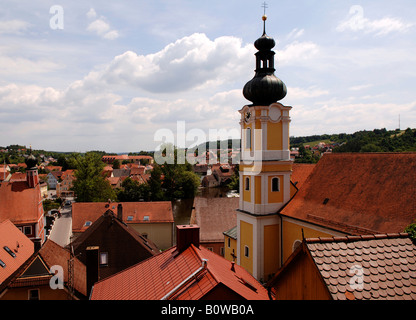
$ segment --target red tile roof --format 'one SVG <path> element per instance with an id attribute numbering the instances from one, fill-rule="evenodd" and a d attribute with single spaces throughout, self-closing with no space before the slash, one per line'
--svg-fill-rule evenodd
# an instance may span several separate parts
<path id="1" fill-rule="evenodd" d="M 264 287 L 259 283 L 246 271 L 242 267 L 235 265 L 235 271 L 231 271 L 231 263 L 227 260 L 201 246 L 198 248 L 192 245 L 180 253 L 178 253 L 175 246 L 158 255 L 144 261 L 115 275 L 96 283 L 93 288 L 91 300 L 161 300 L 162 298 L 180 300 L 197 300 L 202 298 L 214 288 L 221 285 L 226 287 L 244 299 L 253 300 L 268 300 L 268 295 Z M 180 284 L 189 278 L 191 279 L 182 286 Z M 203 265 L 203 259 L 207 259 L 205 269 Z"/>
<path id="2" fill-rule="evenodd" d="M 159 202 L 121 202 L 123 210 L 123 222 L 128 224 L 133 223 L 174 223 L 172 208 L 172 205 L 170 201 L 161 201 Z M 81 232 L 86 228 L 83 228 L 87 220 L 93 222 L 96 220 L 105 212 L 109 209 L 113 211 L 117 217 L 117 207 L 119 203 L 113 202 L 109 203 L 107 202 L 74 202 L 72 206 L 72 228 L 73 232 Z M 145 215 L 149 217 L 148 220 L 144 220 Z M 131 219 L 127 218 L 131 215 Z"/>
<path id="3" fill-rule="evenodd" d="M 0 285 L 19 268 L 34 252 L 34 243 L 29 239 L 9 220 L 5 220 L 0 223 L 0 260 L 5 263 L 5 267 L 0 266 Z M 16 255 L 13 258 L 9 253 L 4 250 L 4 246 L 6 246 Z"/>
<path id="4" fill-rule="evenodd" d="M 63 267 L 64 278 L 64 282 L 67 283 L 68 281 L 68 260 L 71 258 L 69 250 L 64 248 L 60 246 L 51 240 L 49 238 L 42 247 L 39 252 L 39 253 L 50 269 L 54 265 L 58 265 Z M 86 276 L 86 267 L 78 258 L 74 258 L 74 289 L 86 296 L 87 291 Z"/>
<path id="5" fill-rule="evenodd" d="M 341 153 L 337 154 L 327 154 L 323 156 L 296 195 L 282 210 L 280 214 L 338 230 L 350 234 L 386 233 L 391 232 L 402 232 L 406 226 L 415 221 L 416 217 L 416 153 L 358 153 L 350 154 Z"/>
<path id="6" fill-rule="evenodd" d="M 315 164 L 299 163 L 293 163 L 292 167 L 292 171 L 291 180 L 295 186 L 299 189 L 300 189 L 303 184 L 309 176 L 315 167 L 317 165 Z"/>
<path id="7" fill-rule="evenodd" d="M 356 236 L 306 240 L 306 245 L 333 299 L 338 300 L 355 299 L 359 300 L 392 299 L 416 299 L 416 246 L 407 234 L 386 234 L 382 235 Z"/>
<path id="8" fill-rule="evenodd" d="M 17 181 L 13 182 L 2 182 L 0 185 L 0 222 L 6 219 L 10 219 L 14 224 L 27 223 L 37 223 L 40 218 L 43 214 L 43 210 L 40 204 L 42 199 L 39 184 L 34 188 L 29 188 L 26 181 Z"/>
<path id="9" fill-rule="evenodd" d="M 201 242 L 224 241 L 224 237 L 223 232 L 230 229 L 236 225 L 236 211 L 239 207 L 239 197 L 208 198 L 200 197 L 195 197 L 193 206 L 196 208 L 192 212 L 190 224 L 197 224 L 200 228 L 200 238 Z M 221 221 L 221 223 L 217 222 Z"/>

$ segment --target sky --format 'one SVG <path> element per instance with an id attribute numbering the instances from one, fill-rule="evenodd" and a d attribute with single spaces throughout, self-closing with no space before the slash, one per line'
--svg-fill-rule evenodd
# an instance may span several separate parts
<path id="1" fill-rule="evenodd" d="M 121 153 L 155 150 L 163 141 L 173 139 L 173 144 L 188 146 L 197 140 L 196 136 L 210 140 L 221 130 L 233 138 L 239 138 L 239 110 L 251 103 L 242 96 L 242 87 L 254 76 L 255 60 L 253 42 L 263 34 L 262 1 L 243 0 L 211 1 L 194 0 L 114 1 L 27 1 L 3 0 L 0 9 L 0 146 L 19 144 L 50 151 L 81 152 L 92 150 Z M 268 0 L 266 33 L 275 39 L 275 74 L 287 85 L 288 93 L 281 103 L 291 107 L 290 136 L 343 133 L 384 128 L 392 130 L 399 128 L 416 128 L 416 3 L 412 0 L 387 1 L 383 0 L 350 1 L 330 0 Z"/>

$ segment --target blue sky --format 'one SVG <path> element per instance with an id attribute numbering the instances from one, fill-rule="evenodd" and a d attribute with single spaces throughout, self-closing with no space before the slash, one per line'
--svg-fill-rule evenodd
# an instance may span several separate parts
<path id="1" fill-rule="evenodd" d="M 106 1 L 3 1 L 0 12 L 0 146 L 15 144 L 31 145 L 36 149 L 71 151 L 103 150 L 109 152 L 152 150 L 161 142 L 155 140 L 155 133 L 161 129 L 176 131 L 178 121 L 184 121 L 187 131 L 197 128 L 209 136 L 209 130 L 238 130 L 239 110 L 248 102 L 242 95 L 242 88 L 254 75 L 255 60 L 253 43 L 262 33 L 262 1 Z M 416 98 L 415 89 L 416 67 L 416 6 L 414 1 L 386 1 L 283 0 L 268 2 L 266 32 L 276 40 L 276 75 L 283 80 L 288 88 L 288 95 L 280 102 L 292 106 L 290 134 L 296 136 L 330 133 L 352 132 L 378 128 L 397 129 L 400 114 L 401 128 L 416 127 Z M 62 14 L 50 9 L 55 5 L 61 6 Z M 60 22 L 63 29 L 54 28 Z"/>

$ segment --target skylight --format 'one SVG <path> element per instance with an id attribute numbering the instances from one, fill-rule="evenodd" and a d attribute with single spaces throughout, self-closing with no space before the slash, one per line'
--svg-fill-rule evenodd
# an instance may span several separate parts
<path id="1" fill-rule="evenodd" d="M 132 221 L 133 219 L 133 215 L 132 217 L 131 215 L 127 217 L 127 221 Z"/>
<path id="2" fill-rule="evenodd" d="M 6 252 L 9 253 L 14 259 L 16 256 L 16 255 L 9 247 L 5 246 L 3 247 Z"/>
<path id="3" fill-rule="evenodd" d="M 1 260 L 0 261 L 0 266 L 3 268 L 5 268 L 6 264 Z"/>
<path id="4" fill-rule="evenodd" d="M 84 226 L 88 226 L 86 227 L 90 226 L 92 222 L 90 221 L 86 221 L 84 225 Z"/>
<path id="5" fill-rule="evenodd" d="M 149 221 L 149 219 L 150 221 L 149 216 L 144 216 L 143 219 L 143 221 Z"/>

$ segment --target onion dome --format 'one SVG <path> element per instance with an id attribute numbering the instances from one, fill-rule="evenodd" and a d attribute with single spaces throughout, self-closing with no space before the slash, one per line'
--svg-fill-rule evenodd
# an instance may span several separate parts
<path id="1" fill-rule="evenodd" d="M 37 164 L 37 159 L 34 157 L 32 153 L 26 158 L 25 163 L 27 165 L 27 169 L 29 169 L 36 168 Z"/>
<path id="2" fill-rule="evenodd" d="M 271 50 L 275 45 L 275 40 L 267 35 L 265 31 L 265 22 L 268 18 L 264 15 L 262 18 L 264 23 L 263 35 L 255 41 L 254 45 L 258 51 L 256 54 L 256 66 L 255 75 L 253 79 L 246 83 L 243 89 L 243 93 L 244 97 L 255 105 L 269 105 L 282 99 L 286 96 L 287 89 L 284 83 L 274 75 L 274 58 L 275 52 Z"/>

